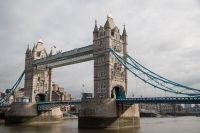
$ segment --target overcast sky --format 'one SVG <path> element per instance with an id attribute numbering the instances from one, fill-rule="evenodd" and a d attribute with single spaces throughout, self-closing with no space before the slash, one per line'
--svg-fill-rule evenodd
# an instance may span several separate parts
<path id="1" fill-rule="evenodd" d="M 98 26 L 106 24 L 107 14 L 111 11 L 115 23 L 122 33 L 125 22 L 129 40 L 128 49 L 129 55 L 144 66 L 158 74 L 173 81 L 192 87 L 200 89 L 200 0 L 100 0 L 96 1 L 92 0 L 29 0 L 22 0 L 18 1 L 8 0 L 0 0 L 0 87 L 0 91 L 4 92 L 6 88 L 11 88 L 17 80 L 24 69 L 25 52 L 28 44 L 32 47 L 41 38 L 48 54 L 52 45 L 55 45 L 60 50 L 65 51 L 89 45 L 93 43 L 93 31 L 96 18 Z M 64 87 L 67 92 L 71 93 L 73 97 L 80 98 L 82 90 L 85 92 L 93 92 L 93 61 L 92 61 L 54 69 L 53 74 L 53 81 L 59 84 L 59 86 Z M 129 72 L 128 81 L 129 96 L 135 95 L 136 96 L 145 95 L 145 87 L 144 83 L 137 80 L 137 89 L 136 86 L 136 78 Z M 154 91 L 152 87 L 146 85 L 146 96 L 162 96 L 166 93 L 159 91 Z M 23 82 L 19 85 L 23 88 Z M 173 94 L 167 94 L 169 97 Z M 81 87 L 84 83 L 85 87 Z M 53 52 L 56 53 L 56 48 Z"/>

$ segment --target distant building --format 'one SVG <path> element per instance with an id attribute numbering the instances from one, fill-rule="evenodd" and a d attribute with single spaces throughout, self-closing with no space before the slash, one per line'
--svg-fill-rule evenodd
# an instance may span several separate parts
<path id="1" fill-rule="evenodd" d="M 65 92 L 63 87 L 59 87 L 59 85 L 53 82 L 52 87 L 52 101 L 67 100 L 75 100 L 75 98 L 72 98 L 70 94 L 66 92 Z M 15 90 L 12 94 L 6 101 L 10 104 L 14 102 L 22 102 L 22 100 L 25 95 L 25 93 L 24 88 L 20 88 L 19 86 L 19 88 Z M 5 93 L 1 92 L 0 93 L 0 99 L 5 97 L 5 94 L 6 96 L 9 92 L 10 94 L 11 89 L 6 89 Z M 29 98 L 28 96 L 27 98 Z M 36 100 L 37 102 L 37 99 Z"/>
<path id="2" fill-rule="evenodd" d="M 157 104 L 145 104 L 141 103 L 143 104 L 139 104 L 139 109 L 142 110 L 151 110 L 158 111 L 157 106 Z"/>
<path id="3" fill-rule="evenodd" d="M 70 100 L 71 96 L 69 93 L 65 92 L 64 93 L 64 88 L 63 87 L 59 87 L 58 84 L 53 83 L 52 88 L 53 88 L 52 91 L 52 101 L 66 100 Z"/>
<path id="4" fill-rule="evenodd" d="M 192 106 L 192 104 L 184 104 L 184 108 L 191 108 Z"/>
<path id="5" fill-rule="evenodd" d="M 160 112 L 161 114 L 174 113 L 174 109 L 175 107 L 175 111 L 178 112 L 184 112 L 183 107 L 181 105 L 169 104 L 139 104 L 139 109 L 144 111 L 144 110 Z"/>
<path id="6" fill-rule="evenodd" d="M 5 93 L 1 92 L 0 93 L 0 99 L 4 97 L 5 95 Z"/>

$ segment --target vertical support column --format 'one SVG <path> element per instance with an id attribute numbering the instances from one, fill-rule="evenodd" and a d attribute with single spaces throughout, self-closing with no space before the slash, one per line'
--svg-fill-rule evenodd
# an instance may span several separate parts
<path id="1" fill-rule="evenodd" d="M 48 89 L 49 87 L 48 94 L 49 94 L 48 97 L 48 101 L 51 102 L 52 100 L 52 81 L 51 83 L 52 79 L 52 68 L 49 68 L 49 72 L 48 70 L 49 76 L 49 82 Z"/>

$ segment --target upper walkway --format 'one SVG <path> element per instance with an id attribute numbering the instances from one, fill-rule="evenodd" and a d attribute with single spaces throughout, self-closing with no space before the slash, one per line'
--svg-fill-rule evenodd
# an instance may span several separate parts
<path id="1" fill-rule="evenodd" d="M 34 65 L 47 65 L 47 67 L 53 68 L 72 64 L 86 61 L 93 60 L 93 44 L 83 47 L 79 48 L 76 48 L 76 49 L 64 52 L 60 52 L 54 55 L 45 57 L 41 59 L 38 59 L 33 62 Z"/>

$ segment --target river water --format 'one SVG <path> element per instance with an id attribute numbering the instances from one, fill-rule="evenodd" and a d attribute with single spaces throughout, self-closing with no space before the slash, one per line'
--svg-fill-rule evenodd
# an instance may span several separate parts
<path id="1" fill-rule="evenodd" d="M 200 117 L 190 116 L 188 117 L 178 117 L 158 118 L 141 118 L 140 121 L 140 127 L 138 128 L 118 129 L 107 130 L 103 129 L 82 129 L 80 130 L 76 127 L 78 127 L 78 119 L 68 119 L 64 118 L 62 123 L 46 124 L 42 124 L 22 125 L 8 125 L 0 124 L 0 133 L 200 133 Z"/>

